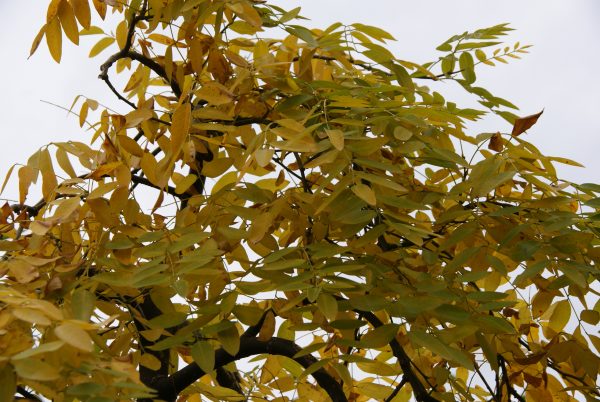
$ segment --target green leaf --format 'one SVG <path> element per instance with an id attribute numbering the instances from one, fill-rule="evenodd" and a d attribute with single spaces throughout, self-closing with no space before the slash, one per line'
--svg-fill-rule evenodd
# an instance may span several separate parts
<path id="1" fill-rule="evenodd" d="M 73 291 L 71 302 L 71 306 L 73 313 L 73 317 L 78 320 L 85 321 L 89 321 L 95 307 L 96 299 L 95 295 L 91 292 L 82 288 L 78 288 Z"/>
<path id="2" fill-rule="evenodd" d="M 459 59 L 459 64 L 461 71 L 462 76 L 468 84 L 474 83 L 476 79 L 474 68 L 474 62 L 473 58 L 471 54 L 467 52 L 462 52 Z"/>
<path id="3" fill-rule="evenodd" d="M 380 348 L 389 344 L 394 338 L 398 331 L 399 326 L 395 324 L 385 324 L 368 332 L 361 337 L 360 342 L 361 347 L 368 348 Z"/>
<path id="4" fill-rule="evenodd" d="M 385 39 L 394 40 L 396 39 L 393 36 L 384 30 L 380 28 L 372 26 L 362 24 L 358 23 L 351 24 L 351 26 L 375 39 L 385 43 Z"/>
<path id="5" fill-rule="evenodd" d="M 462 351 L 445 344 L 436 337 L 421 330 L 414 329 L 407 334 L 412 343 L 425 348 L 445 359 L 459 364 L 461 366 L 471 370 L 474 368 L 472 358 L 466 353 Z"/>
<path id="6" fill-rule="evenodd" d="M 215 352 L 210 342 L 201 340 L 192 345 L 191 350 L 191 354 L 195 362 L 205 373 L 209 373 L 213 371 L 215 363 Z"/>

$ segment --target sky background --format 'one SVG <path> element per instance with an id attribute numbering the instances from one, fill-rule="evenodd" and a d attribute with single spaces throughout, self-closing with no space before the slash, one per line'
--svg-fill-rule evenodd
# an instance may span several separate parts
<path id="1" fill-rule="evenodd" d="M 600 81 L 597 70 L 600 60 L 600 2 L 596 0 L 507 0 L 497 1 L 467 0 L 415 2 L 396 0 L 276 0 L 275 4 L 288 9 L 302 5 L 302 15 L 311 19 L 306 26 L 324 28 L 337 21 L 349 24 L 355 22 L 378 26 L 390 32 L 398 40 L 388 45 L 398 58 L 422 63 L 437 59 L 439 53 L 434 49 L 451 35 L 506 22 L 516 29 L 506 40 L 511 45 L 516 41 L 533 46 L 523 60 L 511 60 L 509 64 L 478 68 L 478 84 L 521 107 L 518 115 L 527 115 L 546 110 L 538 122 L 525 136 L 547 155 L 568 157 L 586 165 L 585 169 L 562 166 L 559 170 L 563 178 L 578 182 L 600 182 Z M 0 97 L 0 117 L 3 123 L 0 151 L 0 181 L 13 163 L 23 162 L 40 147 L 52 141 L 76 140 L 89 143 L 90 134 L 79 128 L 77 118 L 56 107 L 42 102 L 46 101 L 69 108 L 76 95 L 84 94 L 126 114 L 127 106 L 116 101 L 106 86 L 97 78 L 99 66 L 111 52 L 107 51 L 90 60 L 87 56 L 97 37 L 83 37 L 78 48 L 63 37 L 63 57 L 60 65 L 52 61 L 44 40 L 35 55 L 27 60 L 31 43 L 44 21 L 48 0 L 0 0 L 0 13 L 4 22 L 0 25 L 0 43 L 3 59 L 0 68 L 4 96 Z M 448 83 L 440 91 L 448 100 L 457 102 L 461 106 L 472 106 L 474 99 L 461 93 L 455 85 Z M 510 131 L 508 124 L 496 118 L 487 118 L 470 133 Z M 14 197 L 17 192 L 17 182 L 13 178 L 2 197 Z"/>

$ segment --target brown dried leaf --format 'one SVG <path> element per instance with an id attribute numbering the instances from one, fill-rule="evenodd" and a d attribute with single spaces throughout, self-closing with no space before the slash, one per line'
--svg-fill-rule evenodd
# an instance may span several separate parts
<path id="1" fill-rule="evenodd" d="M 534 125 L 542 114 L 543 110 L 536 114 L 518 118 L 515 120 L 513 128 L 511 135 L 516 137 L 530 128 Z"/>
<path id="2" fill-rule="evenodd" d="M 493 134 L 489 141 L 488 148 L 497 152 L 501 152 L 503 150 L 504 146 L 504 141 L 502 138 L 500 132 Z"/>

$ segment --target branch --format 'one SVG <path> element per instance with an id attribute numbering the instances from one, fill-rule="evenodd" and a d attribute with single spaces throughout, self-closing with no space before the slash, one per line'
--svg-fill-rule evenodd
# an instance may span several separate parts
<path id="1" fill-rule="evenodd" d="M 17 393 L 21 395 L 26 399 L 32 401 L 37 401 L 42 402 L 42 399 L 36 395 L 28 391 L 23 387 L 18 385 L 17 389 Z"/>
<path id="2" fill-rule="evenodd" d="M 181 96 L 181 90 L 178 84 L 172 77 L 168 77 L 165 70 L 160 64 L 149 58 L 132 50 L 133 41 L 136 24 L 140 21 L 146 19 L 146 2 L 139 14 L 133 16 L 129 26 L 125 46 L 118 52 L 109 57 L 100 67 L 100 73 L 98 77 L 107 83 L 112 92 L 121 100 L 125 102 L 129 105 L 135 108 L 134 104 L 122 96 L 114 87 L 110 82 L 108 72 L 111 66 L 120 59 L 129 58 L 137 61 L 149 68 L 166 81 L 170 85 L 173 92 L 178 98 Z"/>
<path id="3" fill-rule="evenodd" d="M 133 174 L 131 177 L 131 181 L 135 184 L 142 184 L 167 193 L 175 197 L 179 198 L 183 198 L 185 194 L 179 194 L 175 192 L 175 188 L 170 186 L 166 186 L 164 189 L 159 187 L 154 184 L 149 180 L 147 178 L 143 177 Z"/>
<path id="4" fill-rule="evenodd" d="M 402 388 L 407 382 L 406 376 L 403 376 L 400 382 L 395 388 L 393 392 L 386 398 L 384 402 L 391 402 L 399 392 Z"/>
<path id="5" fill-rule="evenodd" d="M 298 357 L 294 357 L 302 348 L 293 342 L 282 338 L 274 337 L 267 341 L 262 341 L 256 338 L 240 337 L 240 350 L 234 357 L 221 348 L 215 352 L 215 369 L 235 361 L 259 354 L 265 354 L 285 356 L 294 360 L 306 368 L 319 361 L 311 354 Z M 196 363 L 191 363 L 180 370 L 167 377 L 161 377 L 152 386 L 158 393 L 157 398 L 169 402 L 175 401 L 179 393 L 206 374 Z M 318 385 L 325 390 L 333 402 L 344 402 L 348 401 L 340 384 L 322 368 L 312 374 Z"/>
<path id="6" fill-rule="evenodd" d="M 411 385 L 417 401 L 422 402 L 439 402 L 436 398 L 432 397 L 412 369 L 412 361 L 395 338 L 393 338 L 390 343 L 393 354 L 397 359 L 401 367 L 407 382 Z M 361 313 L 366 320 L 375 328 L 382 326 L 383 322 L 373 313 L 369 311 L 353 310 L 356 312 Z"/>

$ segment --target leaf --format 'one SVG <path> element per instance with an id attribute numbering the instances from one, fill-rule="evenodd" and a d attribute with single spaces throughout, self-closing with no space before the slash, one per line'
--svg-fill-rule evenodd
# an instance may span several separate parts
<path id="1" fill-rule="evenodd" d="M 523 117 L 517 118 L 514 123 L 513 128 L 511 135 L 515 137 L 526 131 L 534 125 L 542 114 L 543 110 L 536 114 Z"/>
<path id="2" fill-rule="evenodd" d="M 262 341 L 266 341 L 270 340 L 274 333 L 276 324 L 275 319 L 274 313 L 270 310 L 265 313 L 263 324 L 259 330 L 258 339 Z"/>
<path id="3" fill-rule="evenodd" d="M 48 47 L 51 55 L 54 60 L 59 64 L 61 59 L 62 45 L 62 32 L 60 23 L 58 18 L 54 18 L 47 22 L 45 35 Z"/>
<path id="4" fill-rule="evenodd" d="M 111 37 L 104 37 L 99 40 L 91 49 L 89 55 L 90 58 L 94 57 L 100 53 L 115 42 L 115 38 Z"/>
<path id="5" fill-rule="evenodd" d="M 368 204 L 374 206 L 377 204 L 377 200 L 375 194 L 372 189 L 368 186 L 362 183 L 358 183 L 351 187 L 352 192 Z"/>
<path id="6" fill-rule="evenodd" d="M 476 81 L 476 77 L 474 69 L 474 61 L 472 55 L 468 52 L 462 52 L 459 58 L 459 64 L 461 71 L 462 76 L 468 84 L 472 84 Z"/>
<path id="7" fill-rule="evenodd" d="M 65 34 L 74 44 L 79 45 L 79 33 L 76 18 L 73 9 L 71 5 L 67 0 L 63 0 L 60 4 L 58 12 L 58 17 L 60 21 L 62 27 Z"/>
<path id="8" fill-rule="evenodd" d="M 332 295 L 325 293 L 321 292 L 317 298 L 317 305 L 319 309 L 328 320 L 332 321 L 336 319 L 338 311 L 338 304 L 336 300 Z"/>
<path id="9" fill-rule="evenodd" d="M 171 135 L 171 157 L 173 161 L 182 149 L 184 143 L 188 137 L 191 123 L 191 104 L 186 102 L 178 107 L 174 112 L 170 129 Z"/>
<path id="10" fill-rule="evenodd" d="M 206 341 L 199 341 L 192 345 L 191 353 L 195 363 L 206 373 L 209 373 L 213 371 L 215 363 L 215 352 L 210 342 Z"/>
<path id="11" fill-rule="evenodd" d="M 16 376 L 11 365 L 7 364 L 4 364 L 4 367 L 0 368 L 0 401 L 10 401 L 14 400 L 14 396 L 16 393 L 17 387 Z"/>
<path id="12" fill-rule="evenodd" d="M 470 356 L 462 351 L 445 344 L 436 337 L 421 330 L 414 329 L 409 332 L 408 336 L 411 342 L 415 344 L 423 347 L 447 360 L 455 362 L 468 369 L 472 370 L 474 366 Z"/>
<path id="13" fill-rule="evenodd" d="M 365 348 L 380 348 L 388 345 L 395 336 L 397 334 L 399 326 L 395 324 L 385 324 L 370 331 L 363 335 L 360 339 L 360 345 Z"/>
<path id="14" fill-rule="evenodd" d="M 79 326 L 73 323 L 66 322 L 54 329 L 55 335 L 66 343 L 76 348 L 86 352 L 93 352 L 93 343 L 91 338 L 89 334 Z"/>
<path id="15" fill-rule="evenodd" d="M 47 26 L 47 24 L 44 24 L 41 28 L 36 36 L 33 41 L 31 47 L 29 57 L 34 54 L 42 40 L 46 32 Z"/>
<path id="16" fill-rule="evenodd" d="M 326 130 L 327 136 L 328 136 L 331 143 L 334 147 L 336 149 L 339 151 L 343 150 L 344 146 L 344 133 L 340 130 Z"/>
<path id="17" fill-rule="evenodd" d="M 58 367 L 42 361 L 38 359 L 21 359 L 13 362 L 15 370 L 19 377 L 26 379 L 37 381 L 53 381 L 60 378 L 60 373 Z"/>
<path id="18" fill-rule="evenodd" d="M 182 194 L 186 192 L 196 181 L 199 177 L 194 174 L 190 173 L 181 180 L 177 182 L 176 186 L 175 191 L 178 194 Z"/>
<path id="19" fill-rule="evenodd" d="M 554 334 L 558 334 L 562 331 L 569 321 L 571 316 L 571 308 L 570 304 L 568 300 L 562 300 L 557 302 L 551 315 L 548 322 L 547 327 L 552 330 Z"/>
<path id="20" fill-rule="evenodd" d="M 351 26 L 375 39 L 385 43 L 384 39 L 395 40 L 393 36 L 384 30 L 377 27 L 366 25 L 358 23 L 351 24 Z"/>
<path id="21" fill-rule="evenodd" d="M 78 288 L 73 291 L 71 301 L 71 308 L 73 312 L 73 317 L 78 320 L 88 322 L 93 312 L 95 305 L 96 299 L 95 295 L 91 292 L 82 288 Z"/>
<path id="22" fill-rule="evenodd" d="M 47 10 L 46 21 L 47 23 L 56 18 L 59 8 L 61 4 L 64 0 L 51 0 L 48 6 Z"/>
<path id="23" fill-rule="evenodd" d="M 74 12 L 77 19 L 84 29 L 90 29 L 91 17 L 90 9 L 89 4 L 89 0 L 71 0 Z"/>
<path id="24" fill-rule="evenodd" d="M 500 133 L 499 132 L 493 134 L 489 141 L 488 148 L 497 152 L 501 152 L 503 150 L 504 146 L 504 142 Z"/>

